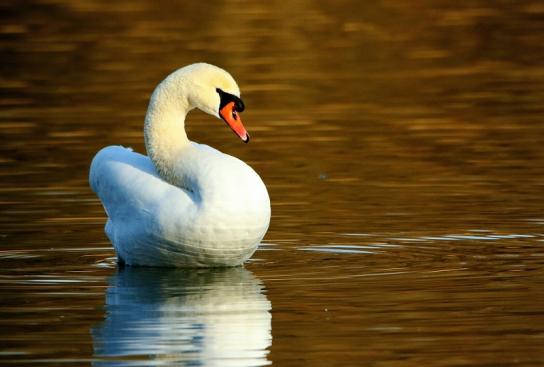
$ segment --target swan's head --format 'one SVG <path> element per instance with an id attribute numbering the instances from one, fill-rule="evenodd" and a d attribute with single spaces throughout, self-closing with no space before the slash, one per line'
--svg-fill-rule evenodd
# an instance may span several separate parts
<path id="1" fill-rule="evenodd" d="M 249 135 L 242 123 L 240 116 L 240 112 L 244 111 L 244 104 L 240 97 L 240 91 L 238 86 L 232 76 L 224 70 L 216 66 L 204 63 L 196 63 L 180 69 L 190 82 L 189 104 L 207 113 L 217 117 L 225 121 L 230 128 L 246 143 L 249 141 Z"/>

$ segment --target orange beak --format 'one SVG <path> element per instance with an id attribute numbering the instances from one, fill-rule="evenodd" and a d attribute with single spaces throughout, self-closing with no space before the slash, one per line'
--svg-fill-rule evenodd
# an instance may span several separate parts
<path id="1" fill-rule="evenodd" d="M 229 126 L 240 138 L 244 143 L 248 143 L 250 137 L 248 133 L 243 125 L 238 112 L 234 109 L 235 105 L 235 102 L 230 102 L 223 107 L 219 112 L 220 116 Z"/>

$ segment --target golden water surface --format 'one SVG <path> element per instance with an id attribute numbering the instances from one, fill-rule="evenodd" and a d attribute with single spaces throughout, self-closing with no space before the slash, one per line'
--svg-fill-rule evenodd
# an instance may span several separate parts
<path id="1" fill-rule="evenodd" d="M 0 5 L 0 175 L 0 364 L 38 366 L 254 366 L 272 364 L 281 366 L 538 366 L 544 362 L 544 9 L 541 1 L 444 0 L 322 1 L 107 1 L 5 0 Z M 148 99 L 155 85 L 174 69 L 201 60 L 226 68 L 238 80 L 247 109 L 242 115 L 253 141 L 245 146 L 218 120 L 197 111 L 188 116 L 188 136 L 245 160 L 257 170 L 269 189 L 273 213 L 271 227 L 262 245 L 245 268 L 219 270 L 117 269 L 112 249 L 103 232 L 105 217 L 100 203 L 88 187 L 87 176 L 91 158 L 103 145 L 122 144 L 144 153 L 142 127 Z"/>

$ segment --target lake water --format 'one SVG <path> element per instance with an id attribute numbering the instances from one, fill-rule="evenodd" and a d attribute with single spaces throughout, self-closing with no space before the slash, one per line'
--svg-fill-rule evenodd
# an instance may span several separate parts
<path id="1" fill-rule="evenodd" d="M 1 126 L 0 309 L 0 364 L 39 366 L 259 366 L 538 366 L 544 359 L 544 7 L 540 1 L 394 1 L 184 2 L 36 1 L 4 1 L 0 6 L 0 122 Z M 245 146 L 220 121 L 197 111 L 188 116 L 188 136 L 245 160 L 260 173 L 270 192 L 273 216 L 271 226 L 259 250 L 244 268 L 207 270 L 116 268 L 113 249 L 103 233 L 105 217 L 100 203 L 88 187 L 87 176 L 91 158 L 103 145 L 122 144 L 144 153 L 142 127 L 148 99 L 155 85 L 174 69 L 199 60 L 223 66 L 238 80 L 246 106 L 243 118 L 253 142 Z"/>

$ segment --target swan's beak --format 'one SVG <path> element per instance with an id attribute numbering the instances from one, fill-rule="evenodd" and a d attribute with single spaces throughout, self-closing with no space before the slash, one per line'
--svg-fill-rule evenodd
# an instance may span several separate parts
<path id="1" fill-rule="evenodd" d="M 244 143 L 248 143 L 250 138 L 248 133 L 243 125 L 238 112 L 235 109 L 235 102 L 229 102 L 222 108 L 221 108 L 219 112 L 220 116 L 229 126 L 240 138 Z"/>

